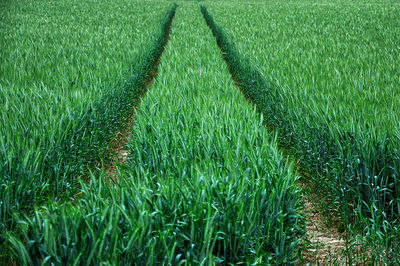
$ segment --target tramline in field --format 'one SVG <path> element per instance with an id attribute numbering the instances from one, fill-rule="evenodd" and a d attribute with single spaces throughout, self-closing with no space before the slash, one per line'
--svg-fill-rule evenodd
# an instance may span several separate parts
<path id="1" fill-rule="evenodd" d="M 355 1 L 294 1 L 288 2 L 272 1 L 267 4 L 259 2 L 250 3 L 228 2 L 208 2 L 206 5 L 218 28 L 217 36 L 222 33 L 226 56 L 231 63 L 232 70 L 240 80 L 244 93 L 255 102 L 264 115 L 267 124 L 278 130 L 281 143 L 287 145 L 304 167 L 313 177 L 313 183 L 330 201 L 332 210 L 339 206 L 344 223 L 366 238 L 377 253 L 389 258 L 398 256 L 398 227 L 400 195 L 399 171 L 400 167 L 400 118 L 396 107 L 400 104 L 399 89 L 400 50 L 398 30 L 399 26 L 400 5 L 382 1 L 375 2 Z"/>
<path id="2" fill-rule="evenodd" d="M 110 187 L 94 178 L 90 186 L 84 185 L 82 197 L 74 204 L 53 204 L 46 209 L 36 211 L 33 219 L 26 220 L 22 242 L 12 237 L 15 257 L 22 261 L 42 262 L 48 256 L 49 262 L 64 261 L 74 263 L 84 260 L 88 263 L 121 263 L 133 261 L 138 264 L 153 265 L 157 263 L 177 265 L 181 263 L 198 264 L 227 263 L 287 263 L 296 261 L 299 250 L 299 238 L 302 234 L 302 218 L 299 213 L 299 192 L 295 184 L 296 178 L 291 165 L 287 163 L 277 149 L 274 138 L 268 135 L 261 118 L 235 87 L 213 37 L 204 20 L 197 4 L 182 4 L 178 9 L 172 26 L 170 40 L 161 59 L 161 64 L 158 75 L 150 90 L 143 99 L 137 112 L 132 139 L 128 147 L 131 151 L 127 166 L 120 178 L 121 182 Z"/>
<path id="3" fill-rule="evenodd" d="M 172 7 L 171 3 L 136 2 L 121 0 L 111 2 L 103 1 L 24 1 L 4 3 L 5 7 L 0 10 L 1 23 L 0 44 L 0 162 L 0 231 L 4 231 L 12 222 L 12 211 L 30 210 L 35 203 L 42 204 L 49 197 L 60 199 L 76 193 L 79 177 L 86 173 L 89 164 L 92 168 L 109 149 L 108 144 L 110 139 L 118 130 L 126 112 L 134 104 L 134 100 L 142 89 L 141 84 L 153 63 L 155 55 L 161 47 L 163 35 L 162 25 Z"/>

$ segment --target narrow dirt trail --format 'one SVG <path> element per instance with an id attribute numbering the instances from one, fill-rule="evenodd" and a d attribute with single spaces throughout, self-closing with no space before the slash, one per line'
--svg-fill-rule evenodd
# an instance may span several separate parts
<path id="1" fill-rule="evenodd" d="M 302 263 L 304 265 L 323 265 L 330 264 L 341 265 L 346 264 L 346 260 L 345 253 L 346 243 L 338 229 L 335 225 L 328 226 L 324 217 L 319 208 L 317 200 L 318 196 L 312 192 L 308 192 L 303 196 L 304 208 L 304 213 L 306 217 L 306 243 L 307 241 L 306 249 L 303 254 Z M 215 37 L 222 56 L 227 65 L 237 89 L 241 90 L 240 76 L 238 78 L 232 70 L 236 66 L 231 66 L 227 59 L 227 53 L 223 50 L 223 45 L 216 36 L 211 26 L 207 23 Z M 299 182 L 299 187 L 303 188 L 304 191 L 311 191 L 305 188 L 305 184 Z M 255 105 L 257 104 L 244 94 L 245 98 L 251 103 Z"/>
<path id="2" fill-rule="evenodd" d="M 119 176 L 117 166 L 126 163 L 129 155 L 129 151 L 127 145 L 131 138 L 135 119 L 135 114 L 137 109 L 140 104 L 142 98 L 150 88 L 156 77 L 157 77 L 158 69 L 161 63 L 161 58 L 167 44 L 170 38 L 170 34 L 173 20 L 174 19 L 177 6 L 176 6 L 170 19 L 168 25 L 168 29 L 164 35 L 162 48 L 160 53 L 157 57 L 153 67 L 146 77 L 144 93 L 137 98 L 132 107 L 126 115 L 128 118 L 125 124 L 123 124 L 120 130 L 115 134 L 114 138 L 110 141 L 110 145 L 112 148 L 111 156 L 108 158 L 108 162 L 105 167 L 107 175 L 115 182 L 119 183 Z"/>
<path id="3" fill-rule="evenodd" d="M 306 184 L 299 182 L 299 187 L 306 191 L 303 196 L 304 207 L 304 213 L 307 217 L 306 222 L 306 240 L 307 242 L 306 249 L 303 254 L 303 265 L 346 265 L 347 259 L 345 255 L 346 243 L 344 233 L 340 233 L 336 223 L 328 224 L 327 219 L 325 218 L 318 205 L 318 196 L 314 194 L 308 189 Z"/>

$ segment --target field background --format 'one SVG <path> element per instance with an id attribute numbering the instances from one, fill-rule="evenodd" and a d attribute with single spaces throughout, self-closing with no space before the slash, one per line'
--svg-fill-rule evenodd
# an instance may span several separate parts
<path id="1" fill-rule="evenodd" d="M 0 2 L 0 212 L 0 261 L 16 261 L 22 264 L 49 263 L 129 263 L 200 264 L 249 263 L 258 264 L 307 263 L 301 258 L 308 241 L 305 236 L 307 214 L 302 195 L 317 199 L 319 210 L 342 231 L 347 246 L 341 251 L 347 263 L 398 263 L 400 207 L 400 124 L 398 108 L 400 101 L 400 4 L 393 1 L 299 1 L 179 1 L 177 6 L 171 1 L 81 1 L 26 0 Z M 122 138 L 128 139 L 123 158 L 115 166 L 113 158 L 121 155 L 114 146 Z M 302 191 L 299 184 L 307 184 L 308 190 Z"/>

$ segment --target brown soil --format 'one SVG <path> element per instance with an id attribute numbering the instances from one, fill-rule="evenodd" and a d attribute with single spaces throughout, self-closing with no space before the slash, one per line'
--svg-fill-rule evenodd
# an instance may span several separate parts
<path id="1" fill-rule="evenodd" d="M 127 148 L 127 144 L 130 139 L 132 131 L 134 118 L 135 114 L 135 108 L 131 108 L 133 109 L 129 112 L 130 117 L 126 124 L 124 124 L 123 128 L 114 137 L 111 142 L 112 152 L 112 156 L 110 159 L 109 163 L 106 167 L 106 172 L 109 177 L 115 182 L 119 183 L 120 179 L 119 180 L 119 175 L 117 170 L 117 166 L 126 162 L 128 158 L 129 152 Z"/>
<path id="2" fill-rule="evenodd" d="M 345 254 L 346 246 L 345 233 L 340 233 L 337 226 L 338 225 L 333 216 L 333 222 L 327 222 L 327 220 L 320 210 L 318 204 L 318 196 L 311 192 L 306 194 L 303 196 L 304 208 L 305 206 L 304 212 L 307 216 L 306 223 L 306 249 L 303 255 L 303 265 L 343 265 L 347 264 L 347 259 Z M 300 184 L 301 187 L 305 188 L 306 184 Z"/>
<path id="3" fill-rule="evenodd" d="M 174 16 L 173 15 L 169 24 L 168 29 L 164 37 L 164 40 L 161 52 L 154 65 L 150 72 L 146 77 L 145 89 L 143 94 L 139 96 L 136 102 L 131 109 L 128 111 L 126 116 L 129 117 L 126 122 L 122 125 L 121 129 L 114 137 L 110 142 L 111 151 L 111 155 L 108 159 L 108 162 L 106 166 L 106 172 L 109 177 L 115 182 L 119 183 L 120 182 L 117 166 L 126 163 L 129 155 L 129 151 L 127 145 L 131 137 L 132 133 L 135 116 L 136 107 L 140 105 L 141 99 L 146 93 L 150 88 L 152 84 L 157 76 L 159 66 L 161 63 L 161 57 L 168 42 L 170 38 L 170 33 Z"/>

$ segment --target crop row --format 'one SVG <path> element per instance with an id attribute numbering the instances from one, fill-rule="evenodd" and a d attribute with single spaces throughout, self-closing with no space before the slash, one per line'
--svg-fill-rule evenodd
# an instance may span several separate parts
<path id="1" fill-rule="evenodd" d="M 0 67 L 0 229 L 2 232 L 12 224 L 11 213 L 15 211 L 28 210 L 36 203 L 42 203 L 48 196 L 57 199 L 70 196 L 76 191 L 79 177 L 85 174 L 88 165 L 95 165 L 109 150 L 109 141 L 119 129 L 126 113 L 134 103 L 134 99 L 140 94 L 147 75 L 161 51 L 163 41 L 172 13 L 170 3 L 115 1 L 78 2 L 72 1 L 7 1 L 1 12 L 0 56 L 2 61 Z"/>
<path id="2" fill-rule="evenodd" d="M 331 201 L 333 209 L 339 205 L 345 224 L 352 224 L 351 230 L 355 229 L 376 247 L 383 246 L 387 251 L 379 253 L 388 257 L 397 254 L 398 227 L 400 196 L 399 171 L 400 167 L 399 114 L 396 109 L 400 102 L 398 84 L 400 56 L 398 33 L 400 6 L 386 3 L 338 2 L 328 2 L 296 1 L 288 3 L 278 1 L 267 4 L 261 3 L 244 4 L 231 2 L 207 3 L 210 12 L 204 11 L 224 52 L 232 73 L 245 94 L 257 104 L 257 108 L 263 112 L 266 123 L 279 131 L 279 141 L 288 146 L 313 178 L 314 183 Z"/>
<path id="3" fill-rule="evenodd" d="M 130 156 L 126 166 L 119 170 L 121 183 L 111 185 L 101 177 L 94 177 L 90 186 L 83 185 L 82 195 L 75 203 L 55 204 L 37 210 L 32 218 L 25 217 L 20 225 L 21 236 L 9 236 L 8 240 L 19 262 L 31 261 L 36 262 L 73 263 L 83 261 L 94 264 L 107 263 L 119 264 L 132 262 L 151 265 L 159 263 L 169 265 L 191 264 L 260 263 L 288 263 L 296 261 L 299 250 L 299 239 L 303 231 L 298 189 L 292 165 L 287 162 L 277 148 L 275 139 L 269 135 L 263 125 L 263 119 L 235 87 L 210 30 L 201 15 L 198 4 L 183 3 L 178 9 L 171 30 L 170 40 L 162 57 L 158 75 L 150 90 L 143 99 L 136 115 L 133 134 L 129 145 Z"/>

